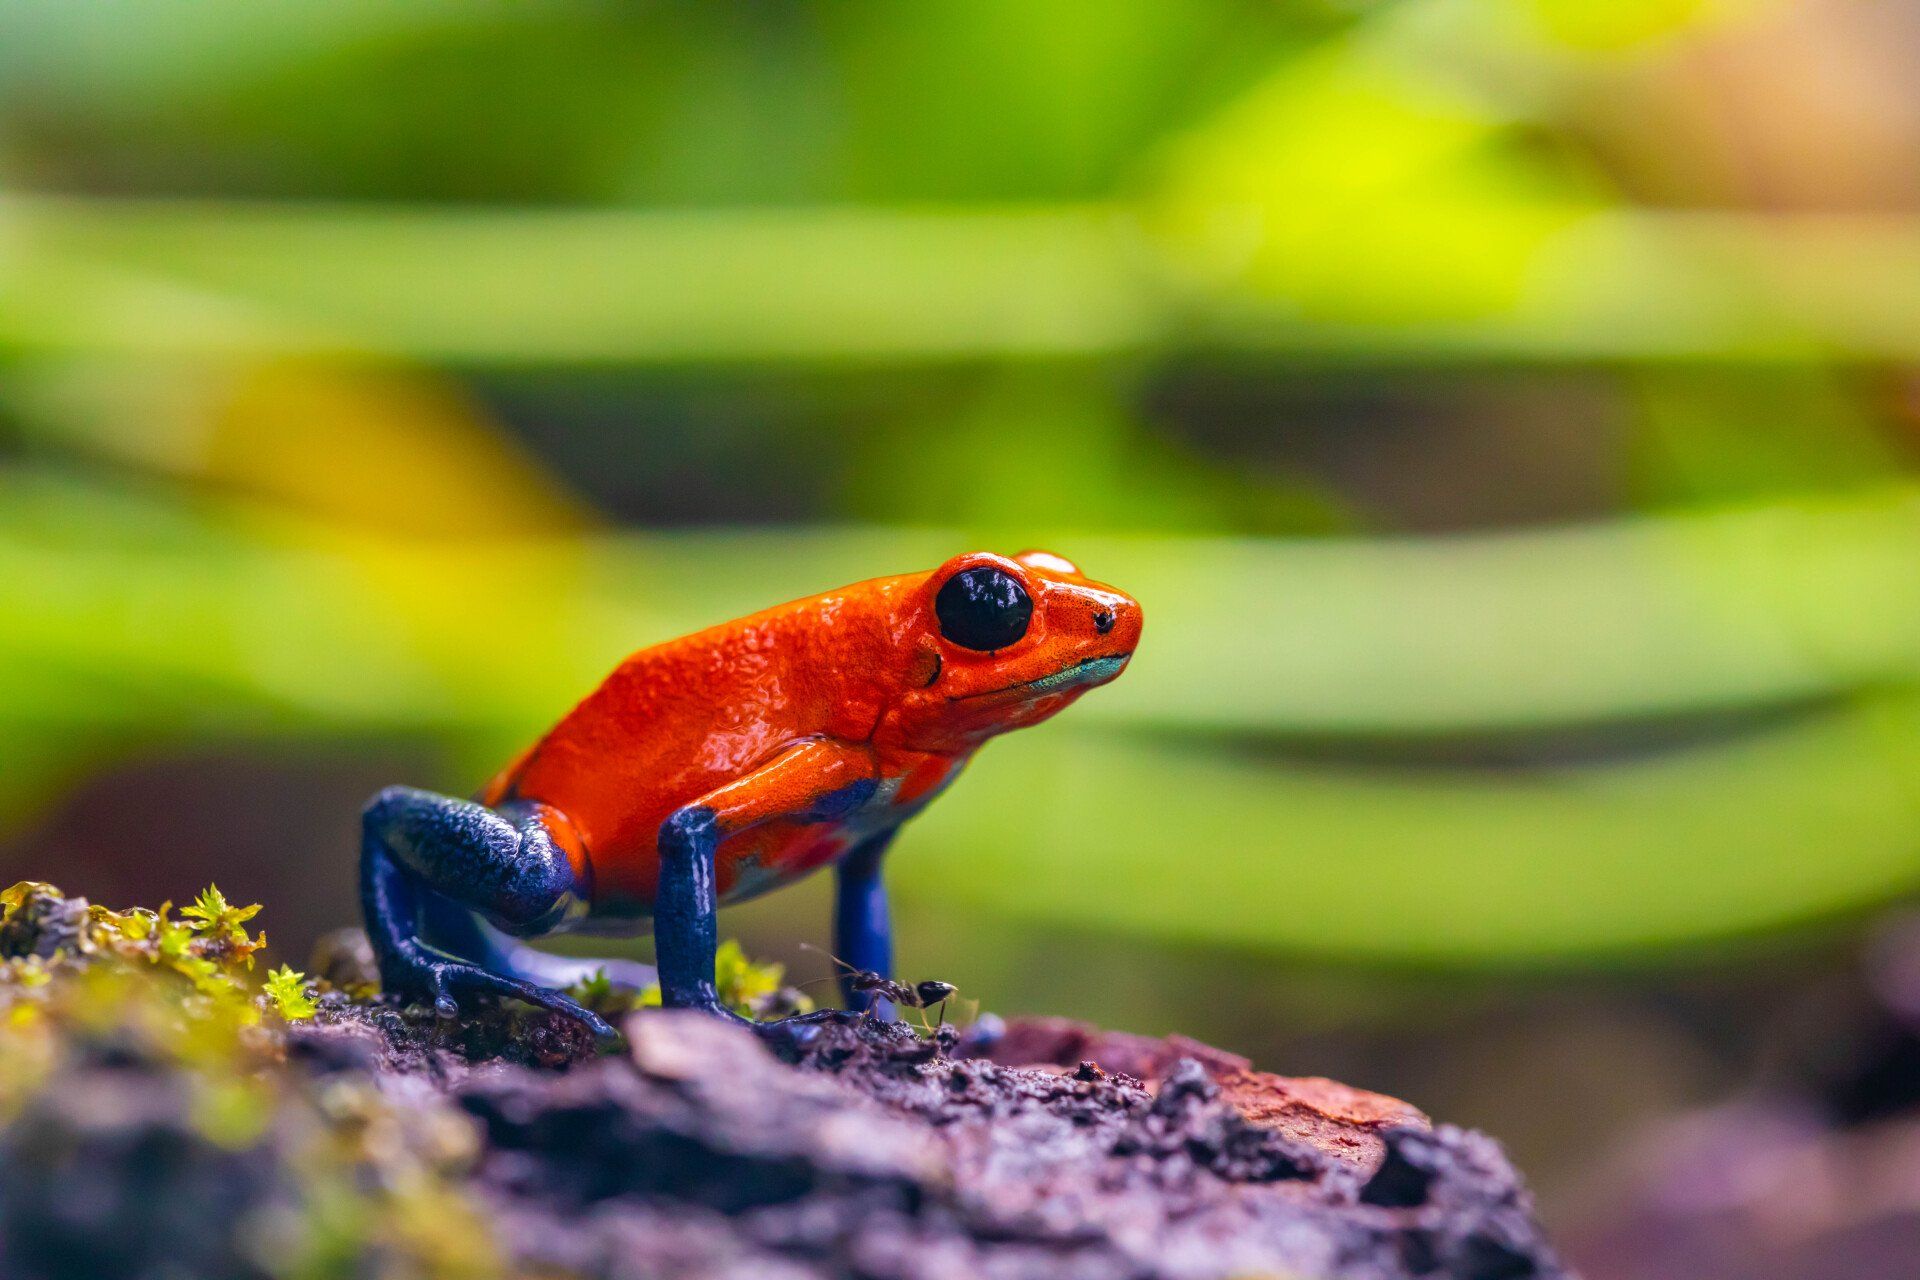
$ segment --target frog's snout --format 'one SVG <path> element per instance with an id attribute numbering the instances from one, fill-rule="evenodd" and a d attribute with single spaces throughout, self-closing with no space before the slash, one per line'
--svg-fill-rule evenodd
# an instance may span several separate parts
<path id="1" fill-rule="evenodd" d="M 1118 592 L 1104 590 L 1095 602 L 1091 618 L 1092 632 L 1116 651 L 1129 655 L 1137 644 L 1142 630 L 1142 611 L 1138 602 Z"/>

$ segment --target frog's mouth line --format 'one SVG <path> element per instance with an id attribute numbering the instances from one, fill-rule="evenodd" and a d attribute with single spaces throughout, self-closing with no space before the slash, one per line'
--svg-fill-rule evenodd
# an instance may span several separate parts
<path id="1" fill-rule="evenodd" d="M 1032 680 L 968 695 L 951 696 L 948 700 L 955 702 L 1013 693 L 1043 695 L 1087 684 L 1101 682 L 1116 676 L 1130 660 L 1132 652 L 1088 658 L 1061 670 Z"/>

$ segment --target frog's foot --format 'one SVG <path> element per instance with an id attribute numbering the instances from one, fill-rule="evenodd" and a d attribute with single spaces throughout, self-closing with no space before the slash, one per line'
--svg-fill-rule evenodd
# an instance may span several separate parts
<path id="1" fill-rule="evenodd" d="M 432 1004 L 441 1019 L 458 1017 L 463 1002 L 479 995 L 516 999 L 570 1017 L 585 1027 L 603 1049 L 619 1041 L 619 1033 L 610 1023 L 561 992 L 526 981 L 503 976 L 474 964 L 429 954 L 423 949 L 401 958 L 402 964 L 390 967 L 403 970 L 382 983 L 388 990 L 405 998 L 418 998 Z"/>
<path id="2" fill-rule="evenodd" d="M 423 941 L 434 950 L 451 953 L 496 974 L 531 985 L 561 991 L 603 977 L 613 988 L 636 996 L 659 981 L 655 967 L 626 958 L 589 958 L 558 955 L 533 947 L 486 922 L 481 916 L 440 895 L 429 895 L 423 901 Z"/>

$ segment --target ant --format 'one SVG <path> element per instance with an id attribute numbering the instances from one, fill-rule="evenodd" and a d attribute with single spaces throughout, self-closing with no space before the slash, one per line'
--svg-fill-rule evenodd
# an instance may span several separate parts
<path id="1" fill-rule="evenodd" d="M 958 991 L 954 984 L 936 980 L 925 980 L 910 984 L 873 972 L 858 969 L 830 953 L 822 952 L 839 969 L 848 989 L 863 994 L 876 995 L 899 1006 L 923 1011 L 938 1008 L 940 1023 L 944 1024 L 947 1003 Z M 818 947 L 802 944 L 808 950 L 820 951 Z"/>
<path id="2" fill-rule="evenodd" d="M 853 970 L 849 968 L 845 976 L 849 989 L 866 994 L 876 994 L 898 1005 L 919 1009 L 926 1009 L 943 1004 L 958 991 L 953 984 L 935 980 L 925 980 L 911 985 L 868 971 Z"/>

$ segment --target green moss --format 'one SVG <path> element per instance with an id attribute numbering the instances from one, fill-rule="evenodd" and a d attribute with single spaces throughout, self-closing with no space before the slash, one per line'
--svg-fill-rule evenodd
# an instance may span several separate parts
<path id="1" fill-rule="evenodd" d="M 767 1018 L 811 1011 L 815 1003 L 801 991 L 785 984 L 785 966 L 776 962 L 754 962 L 747 957 L 737 941 L 722 941 L 716 952 L 715 979 L 718 996 L 727 1007 L 746 1017 Z M 638 989 L 613 984 L 603 969 L 568 989 L 568 994 L 588 1008 L 607 1017 L 615 1017 L 641 1008 L 658 1007 L 662 1001 L 658 983 Z"/>
<path id="2" fill-rule="evenodd" d="M 169 902 L 156 911 L 140 908 L 116 910 L 65 897 L 57 888 L 40 882 L 21 881 L 0 893 L 0 954 L 11 967 L 9 987 L 37 985 L 31 970 L 44 969 L 52 973 L 106 961 L 138 969 L 165 971 L 188 980 L 200 994 L 248 1002 L 257 994 L 249 977 L 256 953 L 266 944 L 265 935 L 251 936 L 244 926 L 260 909 L 258 905 L 233 908 L 213 885 L 175 919 Z"/>
<path id="3" fill-rule="evenodd" d="M 318 1007 L 317 1002 L 305 981 L 305 974 L 284 964 L 268 974 L 263 987 L 265 993 L 277 1011 L 287 1020 L 303 1020 L 313 1017 Z"/>
<path id="4" fill-rule="evenodd" d="M 393 1102 L 368 1074 L 347 1068 L 314 1073 L 288 1054 L 300 1038 L 354 1034 L 336 1024 L 396 1019 L 432 1051 L 516 1052 L 522 1061 L 564 1063 L 592 1050 L 567 1037 L 568 1021 L 508 1001 L 447 1026 L 425 1011 L 366 1010 L 365 962 L 316 959 L 317 981 L 285 964 L 255 972 L 266 934 L 254 931 L 259 905 L 233 903 L 211 885 L 184 908 L 98 907 L 38 881 L 0 890 L 0 1142 L 15 1122 L 87 1112 L 89 1125 L 122 1122 L 90 1113 L 101 1092 L 135 1100 L 125 1124 L 154 1113 L 168 1118 L 161 1132 L 136 1135 L 144 1150 L 171 1145 L 155 1157 L 180 1173 L 174 1193 L 191 1205 L 200 1188 L 239 1183 L 249 1201 L 242 1213 L 230 1205 L 168 1214 L 167 1229 L 187 1235 L 151 1243 L 156 1256 L 174 1256 L 203 1234 L 242 1272 L 299 1280 L 371 1275 L 403 1280 L 485 1280 L 505 1274 L 488 1220 L 465 1187 L 480 1139 L 472 1117 L 432 1095 L 408 1094 L 404 1107 Z M 766 1018 L 811 1007 L 776 964 L 755 964 L 731 941 L 719 948 L 716 977 L 723 1000 L 741 1013 Z M 572 992 L 585 1003 L 612 1016 L 659 1001 L 659 991 L 616 987 L 602 972 Z M 102 1194 L 145 1196 L 151 1190 L 117 1185 L 131 1173 L 116 1159 L 102 1159 Z"/>
<path id="5" fill-rule="evenodd" d="M 353 1072 L 316 1076 L 287 1065 L 288 1028 L 314 1018 L 320 1007 L 303 974 L 283 965 L 257 980 L 252 968 L 265 936 L 248 932 L 258 906 L 234 906 L 212 886 L 184 910 L 110 909 L 65 896 L 50 885 L 25 881 L 0 893 L 0 1127 L 32 1113 L 62 1115 L 57 1095 L 107 1071 L 118 1088 L 138 1088 L 169 1100 L 164 1111 L 184 1117 L 161 1160 L 180 1171 L 179 1195 L 213 1180 L 201 1173 L 224 1159 L 238 1162 L 257 1201 L 242 1218 L 209 1210 L 208 1221 L 167 1223 L 180 1233 L 233 1233 L 231 1248 L 267 1274 L 289 1280 L 375 1275 L 422 1280 L 485 1280 L 505 1274 L 486 1218 L 464 1189 L 463 1176 L 479 1150 L 475 1124 L 459 1110 L 428 1096 L 396 1107 L 366 1075 Z M 109 1165 L 103 1179 L 125 1172 Z"/>

